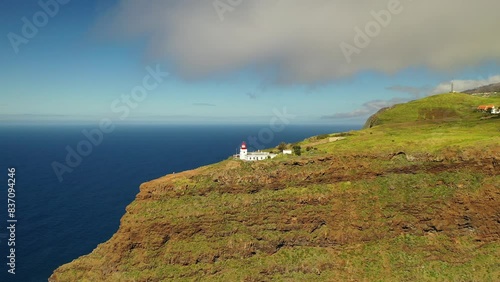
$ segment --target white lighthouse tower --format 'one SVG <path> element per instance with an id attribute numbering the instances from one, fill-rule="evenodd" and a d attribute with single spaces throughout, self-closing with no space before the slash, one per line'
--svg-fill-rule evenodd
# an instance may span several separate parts
<path id="1" fill-rule="evenodd" d="M 245 142 L 243 142 L 240 148 L 240 152 L 239 156 L 241 160 L 247 160 L 247 147 Z"/>

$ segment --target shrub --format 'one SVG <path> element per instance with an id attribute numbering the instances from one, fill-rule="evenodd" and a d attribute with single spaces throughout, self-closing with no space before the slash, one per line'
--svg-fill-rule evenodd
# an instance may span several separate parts
<path id="1" fill-rule="evenodd" d="M 277 147 L 278 150 L 281 151 L 285 150 L 287 148 L 287 144 L 285 142 L 281 142 Z"/>
<path id="2" fill-rule="evenodd" d="M 297 145 L 295 145 L 294 147 L 293 145 L 293 150 L 296 155 L 299 156 L 301 155 L 301 146 Z"/>

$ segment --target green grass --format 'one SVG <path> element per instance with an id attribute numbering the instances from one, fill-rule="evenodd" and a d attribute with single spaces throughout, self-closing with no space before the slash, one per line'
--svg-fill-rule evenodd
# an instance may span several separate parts
<path id="1" fill-rule="evenodd" d="M 295 280 L 322 281 L 330 279 L 384 281 L 418 280 L 423 281 L 460 280 L 495 281 L 499 274 L 495 271 L 497 243 L 492 243 L 486 249 L 467 236 L 456 238 L 443 235 L 424 236 L 411 234 L 385 237 L 383 233 L 390 233 L 389 229 L 383 227 L 387 217 L 399 222 L 413 219 L 413 209 L 422 208 L 431 215 L 440 213 L 441 208 L 434 210 L 436 203 L 447 201 L 460 194 L 478 192 L 484 184 L 491 180 L 482 175 L 465 170 L 458 172 L 445 172 L 434 174 L 421 173 L 405 175 L 391 174 L 371 180 L 348 181 L 325 185 L 294 186 L 278 190 L 263 190 L 253 194 L 239 193 L 232 194 L 212 192 L 204 196 L 194 196 L 190 195 L 151 202 L 140 208 L 144 211 L 139 218 L 152 226 L 165 220 L 154 217 L 159 214 L 168 219 L 171 225 L 194 226 L 210 229 L 193 236 L 173 241 L 144 256 L 140 253 L 131 253 L 129 258 L 130 264 L 121 265 L 124 279 L 144 279 L 158 276 L 164 279 L 189 280 L 202 275 L 205 279 L 220 281 L 240 281 Z M 370 222 L 361 233 L 374 234 L 380 233 L 380 238 L 363 243 L 363 236 L 357 244 L 350 245 L 336 244 L 328 248 L 305 246 L 290 247 L 286 246 L 274 253 L 262 253 L 263 244 L 275 245 L 281 242 L 301 242 L 301 237 L 313 242 L 339 229 L 349 229 L 349 222 Z M 337 223 L 320 228 L 311 233 L 303 223 L 285 233 L 280 230 L 291 224 L 288 219 L 315 215 L 322 216 L 329 215 L 336 209 L 346 212 Z M 356 202 L 348 201 L 352 196 L 356 198 Z M 128 271 L 140 267 L 140 271 Z M 252 220 L 247 216 L 256 215 Z M 209 219 L 212 223 L 203 222 Z"/>
<path id="2" fill-rule="evenodd" d="M 395 106 L 391 110 L 382 112 L 378 117 L 378 125 L 386 124 L 405 123 L 418 122 L 446 120 L 456 121 L 459 120 L 476 120 L 483 115 L 475 110 L 480 104 L 495 104 L 500 105 L 500 96 L 487 98 L 477 97 L 465 94 L 454 93 L 431 96 L 423 99 L 413 101 Z M 449 114 L 443 116 L 438 113 L 442 112 Z"/>
<path id="3" fill-rule="evenodd" d="M 346 140 L 315 145 L 320 151 L 328 153 L 351 153 L 355 152 L 364 153 L 373 152 L 383 154 L 397 153 L 399 151 L 411 154 L 436 154 L 453 144 L 453 146 L 464 148 L 474 146 L 494 146 L 500 143 L 500 117 L 482 120 L 481 117 L 490 117 L 491 115 L 474 111 L 479 104 L 493 104 L 500 105 L 500 96 L 486 98 L 476 97 L 464 94 L 442 94 L 411 102 L 394 106 L 392 109 L 382 112 L 376 117 L 377 121 L 374 127 L 350 133 Z M 443 111 L 454 112 L 450 118 L 443 117 L 439 118 L 423 117 L 421 114 L 429 111 L 434 112 L 434 108 L 438 112 Z M 309 140 L 298 143 L 304 148 L 313 142 Z"/>
<path id="4" fill-rule="evenodd" d="M 497 256 L 498 244 L 488 244 L 478 248 L 467 237 L 455 239 L 444 237 L 439 235 L 426 237 L 407 235 L 402 235 L 392 239 L 379 241 L 347 248 L 336 248 L 329 250 L 323 248 L 307 247 L 283 248 L 271 256 L 263 254 L 257 254 L 251 257 L 242 259 L 231 259 L 213 263 L 202 263 L 186 265 L 172 264 L 161 264 L 155 269 L 144 269 L 140 271 L 126 271 L 121 274 L 121 278 L 129 281 L 133 279 L 140 280 L 173 279 L 177 281 L 191 281 L 200 277 L 209 281 L 349 281 L 498 281 L 500 277 Z M 449 249 L 454 251 L 447 257 L 443 257 L 443 253 L 448 253 Z"/>

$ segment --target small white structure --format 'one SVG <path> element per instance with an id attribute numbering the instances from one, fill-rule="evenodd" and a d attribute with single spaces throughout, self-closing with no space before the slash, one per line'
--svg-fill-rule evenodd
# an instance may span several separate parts
<path id="1" fill-rule="evenodd" d="M 286 155 L 292 155 L 292 150 L 283 150 L 283 154 Z"/>
<path id="2" fill-rule="evenodd" d="M 243 142 L 240 148 L 240 152 L 239 157 L 240 160 L 249 161 L 258 161 L 267 159 L 271 159 L 277 156 L 276 154 L 272 154 L 267 152 L 263 152 L 259 151 L 255 152 L 248 152 L 247 147 L 245 142 Z"/>

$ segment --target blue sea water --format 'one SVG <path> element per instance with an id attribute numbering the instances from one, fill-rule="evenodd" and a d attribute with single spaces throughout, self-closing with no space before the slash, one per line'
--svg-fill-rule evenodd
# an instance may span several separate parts
<path id="1" fill-rule="evenodd" d="M 51 165 L 55 161 L 64 164 L 68 146 L 74 149 L 85 137 L 82 133 L 83 128 L 89 130 L 97 127 L 90 125 L 5 126 L 0 126 L 0 146 L 1 150 L 0 169 L 0 281 L 45 281 L 57 267 L 90 252 L 99 244 L 109 239 L 118 228 L 126 206 L 133 201 L 141 183 L 172 173 L 194 168 L 223 160 L 234 154 L 242 141 L 249 141 L 249 136 L 255 136 L 259 142 L 268 141 L 265 147 L 275 146 L 281 142 L 292 143 L 314 135 L 358 129 L 358 126 L 329 126 L 289 125 L 281 132 L 275 132 L 270 137 L 267 125 L 209 125 L 203 126 L 187 125 L 118 125 L 114 131 L 103 135 L 103 143 L 92 147 L 92 152 L 70 173 L 62 174 L 63 179 L 60 183 Z M 7 273 L 9 249 L 7 245 L 10 234 L 7 228 L 7 170 L 10 166 L 16 169 L 16 222 L 15 252 L 16 264 L 15 275 Z"/>

